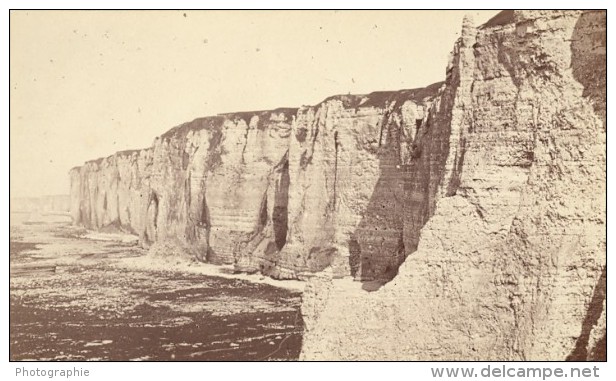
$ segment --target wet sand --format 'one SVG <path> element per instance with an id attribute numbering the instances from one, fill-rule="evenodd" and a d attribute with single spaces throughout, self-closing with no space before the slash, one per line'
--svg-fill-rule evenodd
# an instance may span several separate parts
<path id="1" fill-rule="evenodd" d="M 192 263 L 170 266 L 154 261 L 148 270 L 149 255 L 129 239 L 97 240 L 85 238 L 89 233 L 71 226 L 63 217 L 11 215 L 10 270 L 10 356 L 12 360 L 143 360 L 147 361 L 174 360 L 294 360 L 298 358 L 301 346 L 303 324 L 299 310 L 301 293 L 294 284 L 284 288 L 261 282 L 252 282 L 244 276 L 218 276 L 203 274 L 199 264 Z"/>

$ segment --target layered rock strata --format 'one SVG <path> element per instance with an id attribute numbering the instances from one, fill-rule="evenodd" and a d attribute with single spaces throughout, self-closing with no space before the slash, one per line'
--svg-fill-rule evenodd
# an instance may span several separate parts
<path id="1" fill-rule="evenodd" d="M 413 144 L 427 120 L 427 110 L 442 84 L 438 83 L 426 88 L 356 95 L 334 96 L 315 106 L 258 112 L 234 113 L 199 119 L 174 128 L 156 139 L 152 147 L 143 150 L 125 151 L 71 169 L 71 210 L 75 223 L 94 229 L 119 229 L 139 235 L 144 246 L 160 243 L 177 245 L 203 261 L 218 264 L 234 264 L 238 271 L 258 272 L 278 278 L 300 278 L 332 266 L 337 276 L 353 275 L 358 279 L 392 279 L 405 257 L 403 223 L 404 186 L 406 169 L 417 149 Z"/>
<path id="2" fill-rule="evenodd" d="M 415 142 L 422 150 L 408 170 L 404 217 L 404 244 L 408 255 L 397 276 L 376 292 L 359 294 L 340 282 L 332 281 L 331 270 L 313 279 L 304 296 L 304 318 L 306 325 L 303 359 L 508 360 L 531 360 L 598 359 L 605 355 L 606 205 L 606 140 L 605 97 L 606 13 L 598 11 L 507 11 L 477 29 L 466 18 L 461 37 L 454 48 L 445 86 L 428 112 L 426 133 Z"/>

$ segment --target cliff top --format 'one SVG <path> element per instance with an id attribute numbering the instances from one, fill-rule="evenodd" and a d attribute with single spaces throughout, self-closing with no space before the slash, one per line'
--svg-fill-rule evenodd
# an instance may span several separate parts
<path id="1" fill-rule="evenodd" d="M 143 151 L 143 149 L 127 149 L 129 150 L 118 151 L 111 155 L 103 157 L 99 157 L 99 158 L 86 161 L 85 164 L 95 164 L 99 165 L 101 164 L 103 160 L 108 159 L 113 157 L 130 156 L 136 153 Z M 69 172 L 74 170 L 78 170 L 81 166 L 76 166 L 72 168 L 71 168 Z"/>
<path id="2" fill-rule="evenodd" d="M 210 116 L 198 118 L 193 120 L 194 121 L 187 122 L 172 128 L 166 132 L 159 136 L 164 140 L 173 136 L 182 135 L 186 135 L 189 131 L 193 131 L 203 129 L 217 129 L 221 128 L 227 118 L 221 115 L 214 116 Z"/>
<path id="3" fill-rule="evenodd" d="M 389 104 L 395 101 L 399 104 L 405 101 L 410 100 L 418 103 L 424 101 L 437 95 L 438 91 L 444 82 L 441 81 L 422 88 L 408 89 L 393 91 L 377 91 L 367 94 L 347 94 L 331 96 L 327 98 L 315 107 L 332 100 L 338 100 L 342 101 L 345 108 L 365 108 L 369 107 L 384 108 Z"/>
<path id="4" fill-rule="evenodd" d="M 270 119 L 272 115 L 280 115 L 282 114 L 287 121 L 292 121 L 293 116 L 296 115 L 298 108 L 283 107 L 272 110 L 248 111 L 241 112 L 223 113 L 217 115 L 224 116 L 230 119 L 240 119 L 244 120 L 248 125 L 253 116 L 259 116 L 259 128 L 264 128 L 265 124 L 262 122 Z"/>
<path id="5" fill-rule="evenodd" d="M 164 140 L 176 136 L 185 136 L 190 131 L 196 131 L 204 129 L 219 130 L 226 120 L 232 120 L 243 119 L 248 125 L 253 116 L 259 116 L 258 128 L 265 129 L 267 124 L 273 115 L 283 115 L 285 121 L 291 122 L 293 117 L 297 112 L 299 108 L 284 107 L 271 110 L 250 111 L 226 113 L 198 118 L 174 127 L 162 134 L 159 138 Z M 444 82 L 438 82 L 425 87 L 392 91 L 377 91 L 363 95 L 336 95 L 327 98 L 313 107 L 317 107 L 331 100 L 341 100 L 346 108 L 365 108 L 370 107 L 383 108 L 395 101 L 399 105 L 408 99 L 418 103 L 437 95 L 438 91 Z M 86 161 L 85 164 L 94 164 L 99 165 L 105 160 L 113 157 L 130 156 L 145 149 L 131 149 L 117 152 L 108 156 Z M 69 171 L 78 170 L 81 166 L 75 166 Z"/>
<path id="6" fill-rule="evenodd" d="M 160 136 L 162 140 L 173 136 L 184 135 L 190 131 L 194 131 L 204 129 L 217 129 L 221 127 L 226 120 L 235 120 L 239 119 L 244 120 L 246 124 L 250 123 L 252 117 L 259 116 L 259 123 L 258 128 L 265 129 L 266 125 L 270 120 L 273 115 L 283 115 L 285 120 L 290 122 L 298 109 L 296 108 L 279 108 L 272 110 L 248 111 L 241 112 L 223 113 L 214 116 L 209 116 L 196 119 L 190 122 L 184 123 L 169 130 Z"/>

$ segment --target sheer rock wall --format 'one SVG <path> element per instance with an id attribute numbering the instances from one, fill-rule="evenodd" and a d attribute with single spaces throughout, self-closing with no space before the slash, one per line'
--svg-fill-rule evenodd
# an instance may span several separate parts
<path id="1" fill-rule="evenodd" d="M 329 270 L 312 279 L 304 295 L 304 319 L 306 326 L 303 359 L 508 360 L 554 360 L 600 358 L 605 355 L 605 296 L 606 232 L 605 13 L 596 11 L 505 11 L 476 30 L 466 18 L 461 38 L 455 45 L 445 87 L 429 111 L 426 135 L 416 143 L 423 148 L 420 156 L 409 166 L 404 229 L 407 257 L 396 277 L 376 292 L 351 293 L 345 283 L 333 281 Z"/>
<path id="2" fill-rule="evenodd" d="M 391 279 L 404 259 L 403 228 L 404 164 L 410 161 L 415 135 L 427 116 L 426 110 L 442 85 L 438 83 L 425 88 L 358 95 L 334 96 L 315 106 L 267 111 L 227 114 L 199 119 L 179 126 L 157 138 L 151 148 L 120 152 L 108 157 L 88 162 L 71 170 L 71 212 L 75 222 L 91 229 L 119 229 L 139 235 L 143 246 L 176 245 L 203 261 L 218 264 L 234 264 L 237 271 L 257 272 L 283 279 L 302 278 L 331 266 L 336 269 L 336 276 L 354 275 L 357 279 Z"/>

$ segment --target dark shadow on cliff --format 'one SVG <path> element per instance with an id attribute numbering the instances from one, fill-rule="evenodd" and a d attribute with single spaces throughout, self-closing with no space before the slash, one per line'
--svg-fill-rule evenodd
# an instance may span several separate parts
<path id="1" fill-rule="evenodd" d="M 380 175 L 367 207 L 358 226 L 349 240 L 348 245 L 350 254 L 349 261 L 352 276 L 357 280 L 363 281 L 390 280 L 397 274 L 397 269 L 404 259 L 403 226 L 404 174 L 399 161 L 399 155 L 394 144 L 379 148 L 379 165 Z M 374 290 L 373 283 L 365 284 L 370 290 Z"/>
<path id="2" fill-rule="evenodd" d="M 200 241 L 205 243 L 205 253 L 199 253 L 198 259 L 202 260 L 203 262 L 210 263 L 216 263 L 216 254 L 210 245 L 210 236 L 212 227 L 211 223 L 209 207 L 207 203 L 206 195 L 204 194 L 201 201 L 200 215 L 197 223 L 195 228 Z"/>
<path id="3" fill-rule="evenodd" d="M 276 246 L 279 252 L 283 248 L 286 243 L 288 227 L 288 206 L 289 196 L 290 178 L 289 169 L 288 150 L 281 161 L 282 165 L 279 171 L 281 175 L 275 185 L 274 206 L 273 210 L 272 221 Z"/>
<path id="4" fill-rule="evenodd" d="M 453 99 L 459 80 L 456 72 L 449 72 L 448 77 L 449 89 L 443 92 L 440 109 L 431 111 L 425 120 L 417 120 L 413 126 L 402 127 L 396 118 L 391 118 L 386 114 L 382 120 L 381 141 L 378 150 L 380 175 L 361 221 L 349 241 L 349 261 L 351 273 L 356 280 L 365 282 L 363 288 L 368 291 L 374 291 L 397 275 L 400 264 L 417 249 L 420 230 L 432 215 L 436 205 L 437 193 L 443 179 L 446 161 L 449 153 L 450 124 Z M 456 186 L 447 193 L 454 195 L 457 190 Z M 415 134 L 410 134 L 409 128 L 416 129 Z"/>
<path id="5" fill-rule="evenodd" d="M 271 276 L 275 278 L 280 276 L 278 266 L 281 261 L 281 251 L 286 244 L 288 229 L 288 210 L 290 179 L 288 150 L 273 168 L 269 176 L 267 187 L 263 193 L 259 210 L 258 219 L 253 231 L 247 234 L 237 250 L 234 263 L 235 272 L 244 272 L 253 273 L 259 271 L 263 274 Z"/>
<path id="6" fill-rule="evenodd" d="M 606 90 L 607 77 L 606 58 L 607 20 L 605 11 L 585 11 L 577 20 L 571 39 L 571 65 L 573 76 L 583 87 L 582 96 L 589 99 L 596 115 L 602 119 L 604 131 L 606 130 Z M 603 311 L 603 302 L 606 298 L 607 280 L 606 267 L 604 267 L 601 275 L 596 285 L 581 328 L 581 333 L 576 342 L 575 348 L 567 358 L 568 361 L 606 361 L 607 342 L 605 334 L 596 344 L 594 348 L 588 348 L 591 331 L 598 321 Z"/>
<path id="7" fill-rule="evenodd" d="M 581 328 L 581 333 L 576 342 L 575 348 L 566 359 L 568 361 L 584 361 L 589 360 L 588 345 L 590 337 L 590 333 L 597 323 L 603 311 L 603 302 L 606 298 L 607 280 L 606 267 L 604 267 L 601 275 L 597 282 Z M 591 349 L 591 357 L 595 357 L 591 360 L 606 361 L 606 340 L 604 338 L 597 343 L 596 347 Z"/>
<path id="8" fill-rule="evenodd" d="M 595 112 L 603 121 L 604 131 L 606 127 L 606 91 L 607 75 L 606 44 L 607 36 L 606 31 L 607 23 L 605 11 L 585 11 L 579 18 L 575 26 L 571 39 L 571 65 L 574 78 L 584 87 L 583 96 L 589 98 Z"/>
<path id="9" fill-rule="evenodd" d="M 576 22 L 571 38 L 571 68 L 574 79 L 583 86 L 582 96 L 589 99 L 595 112 L 602 120 L 605 130 L 606 122 L 606 86 L 607 80 L 606 41 L 607 37 L 606 30 L 606 12 L 593 10 L 583 12 Z M 554 75 L 561 75 L 556 72 L 552 56 L 544 52 L 532 56 L 532 65 L 519 61 L 528 59 L 528 52 L 520 52 L 518 48 L 506 44 L 502 37 L 499 41 L 498 54 L 498 61 L 508 73 L 514 83 L 518 88 L 530 78 L 536 86 L 542 86 L 541 78 L 549 82 Z M 516 67 L 526 67 L 527 72 L 516 72 Z M 526 36 L 518 36 L 518 42 L 522 43 Z"/>
<path id="10" fill-rule="evenodd" d="M 157 240 L 158 225 L 159 203 L 159 197 L 156 192 L 152 191 L 149 196 L 148 205 L 146 213 L 146 224 L 143 231 L 141 240 L 144 244 L 148 246 Z"/>
<path id="11" fill-rule="evenodd" d="M 460 137 L 460 147 L 450 147 L 452 112 L 455 96 L 460 83 L 459 72 L 456 68 L 460 63 L 456 62 L 447 73 L 446 87 L 440 94 L 440 100 L 431 107 L 426 118 L 416 120 L 413 126 L 401 126 L 398 119 L 389 117 L 387 113 L 383 117 L 378 151 L 380 176 L 363 217 L 349 242 L 351 272 L 356 280 L 367 281 L 378 281 L 382 284 L 392 280 L 398 273 L 399 268 L 406 258 L 417 250 L 421 229 L 433 214 L 436 206 L 439 189 L 446 189 L 445 197 L 455 195 L 459 186 L 464 154 L 464 137 Z M 450 154 L 456 156 L 453 171 L 449 180 L 444 178 L 447 159 Z M 371 291 L 379 288 L 372 282 L 364 284 L 364 290 Z M 398 108 L 392 112 L 400 112 Z M 395 107 L 401 107 L 402 102 Z M 416 130 L 411 134 L 411 128 Z"/>

